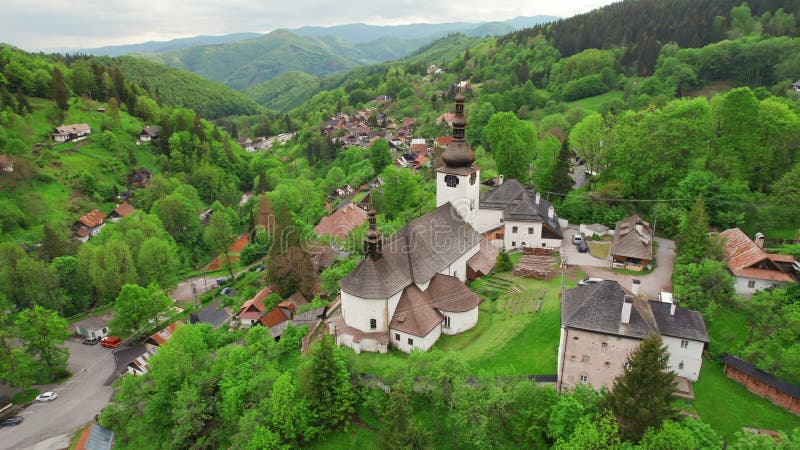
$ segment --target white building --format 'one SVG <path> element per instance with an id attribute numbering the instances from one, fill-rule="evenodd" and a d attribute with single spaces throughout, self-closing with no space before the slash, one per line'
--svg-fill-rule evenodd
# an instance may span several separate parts
<path id="1" fill-rule="evenodd" d="M 572 389 L 579 383 L 589 384 L 597 389 L 604 387 L 610 389 L 615 378 L 622 374 L 628 355 L 638 346 L 642 339 L 652 334 L 660 334 L 669 354 L 668 370 L 674 371 L 677 376 L 692 381 L 697 381 L 702 366 L 702 352 L 709 339 L 702 313 L 678 307 L 670 296 L 662 296 L 660 301 L 649 301 L 634 297 L 627 292 L 615 281 L 605 281 L 581 286 L 562 292 L 561 335 L 558 353 L 558 389 Z"/>
<path id="2" fill-rule="evenodd" d="M 755 242 L 739 229 L 735 228 L 723 231 L 719 236 L 724 240 L 723 244 L 725 260 L 729 270 L 735 278 L 734 290 L 738 295 L 751 296 L 760 290 L 782 286 L 788 283 L 795 282 L 800 274 L 800 266 L 792 255 L 770 254 L 763 250 L 764 238 L 763 234 L 757 233 Z"/>

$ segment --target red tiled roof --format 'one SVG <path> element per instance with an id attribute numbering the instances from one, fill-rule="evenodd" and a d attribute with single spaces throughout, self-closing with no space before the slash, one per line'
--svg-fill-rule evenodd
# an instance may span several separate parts
<path id="1" fill-rule="evenodd" d="M 424 155 L 427 151 L 427 146 L 424 144 L 412 144 L 410 147 L 410 151 L 414 152 L 420 155 Z"/>
<path id="2" fill-rule="evenodd" d="M 124 217 L 134 212 L 136 209 L 126 201 L 125 201 L 121 204 L 117 205 L 117 206 L 114 210 L 115 213 L 120 217 Z"/>
<path id="3" fill-rule="evenodd" d="M 277 307 L 268 313 L 262 317 L 261 317 L 260 321 L 263 325 L 267 327 L 271 327 L 286 321 L 289 319 L 281 308 Z"/>
<path id="4" fill-rule="evenodd" d="M 439 116 L 436 120 L 437 124 L 438 122 L 451 123 L 455 118 L 455 114 L 450 112 L 446 112 Z"/>
<path id="5" fill-rule="evenodd" d="M 107 216 L 98 210 L 96 209 L 80 217 L 79 222 L 85 226 L 89 228 L 93 228 L 98 226 L 103 223 L 103 219 Z"/>
<path id="6" fill-rule="evenodd" d="M 82 238 L 88 236 L 90 233 L 88 229 L 84 226 L 82 226 L 78 228 L 75 233 L 76 235 Z"/>
<path id="7" fill-rule="evenodd" d="M 151 339 L 156 342 L 158 346 L 162 345 L 168 341 L 174 333 L 178 326 L 183 324 L 179 320 L 169 325 L 165 328 L 157 332 L 150 336 L 150 340 Z"/>
<path id="8" fill-rule="evenodd" d="M 340 239 L 344 239 L 350 231 L 365 223 L 367 219 L 367 213 L 361 208 L 351 203 L 339 209 L 329 216 L 324 217 L 314 229 L 318 235 L 330 235 Z"/>
<path id="9" fill-rule="evenodd" d="M 724 249 L 728 267 L 735 276 L 751 278 L 790 282 L 795 280 L 790 275 L 778 269 L 774 261 L 787 262 L 793 262 L 794 258 L 786 259 L 786 255 L 772 255 L 767 253 L 759 247 L 743 232 L 738 228 L 722 231 L 719 235 L 724 238 Z M 766 260 L 776 267 L 775 270 L 752 267 Z"/>
<path id="10" fill-rule="evenodd" d="M 285 308 L 291 311 L 295 311 L 296 310 L 296 306 L 293 302 L 288 300 L 284 300 L 278 304 L 278 307 L 283 308 Z"/>
<path id="11" fill-rule="evenodd" d="M 256 311 L 260 316 L 260 313 L 264 311 L 265 307 L 264 303 L 264 299 L 272 293 L 272 289 L 271 286 L 267 286 L 260 291 L 252 298 L 244 302 L 240 308 L 239 315 L 238 313 L 239 318 L 250 318 L 252 317 L 247 316 L 243 316 L 243 313 Z M 256 316 L 252 318 L 258 318 L 258 314 Z"/>
<path id="12" fill-rule="evenodd" d="M 440 146 L 445 147 L 451 143 L 453 138 L 451 137 L 453 136 L 444 136 L 436 138 L 436 144 Z"/>

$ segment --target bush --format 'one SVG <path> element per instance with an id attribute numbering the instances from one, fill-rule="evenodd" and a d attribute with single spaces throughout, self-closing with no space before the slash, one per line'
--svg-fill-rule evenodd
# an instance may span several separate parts
<path id="1" fill-rule="evenodd" d="M 32 388 L 18 393 L 13 396 L 11 400 L 13 404 L 23 404 L 28 403 L 32 401 L 39 395 L 41 391 L 35 388 Z"/>
<path id="2" fill-rule="evenodd" d="M 577 79 L 569 82 L 563 87 L 562 94 L 562 98 L 566 101 L 572 101 L 605 93 L 609 90 L 601 74 L 596 74 Z"/>

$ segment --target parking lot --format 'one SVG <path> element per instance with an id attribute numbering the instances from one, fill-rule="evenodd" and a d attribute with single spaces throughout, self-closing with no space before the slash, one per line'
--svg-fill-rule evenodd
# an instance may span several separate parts
<path id="1" fill-rule="evenodd" d="M 584 253 L 580 253 L 577 248 L 573 243 L 573 235 L 580 234 L 578 228 L 570 226 L 564 230 L 564 238 L 562 242 L 562 252 L 567 256 L 567 264 L 571 266 L 575 265 L 587 267 L 592 267 L 611 268 L 611 260 L 609 259 L 604 260 L 594 257 L 588 252 Z"/>
<path id="2" fill-rule="evenodd" d="M 19 414 L 25 419 L 21 424 L 0 429 L 0 449 L 25 449 L 47 440 L 54 444 L 37 445 L 35 449 L 62 448 L 58 443 L 64 440 L 50 439 L 63 435 L 71 436 L 77 428 L 92 420 L 96 414 L 109 403 L 113 390 L 110 383 L 115 372 L 112 350 L 97 345 L 91 346 L 83 345 L 77 340 L 69 340 L 65 344 L 70 353 L 68 368 L 74 375 L 64 383 L 57 385 L 34 386 L 43 391 L 55 391 L 59 398 L 50 402 L 35 402 Z"/>

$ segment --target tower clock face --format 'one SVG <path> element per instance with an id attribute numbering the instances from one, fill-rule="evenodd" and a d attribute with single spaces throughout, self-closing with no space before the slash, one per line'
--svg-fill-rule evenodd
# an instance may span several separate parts
<path id="1" fill-rule="evenodd" d="M 455 187 L 459 184 L 459 180 L 457 176 L 453 175 L 446 175 L 444 179 L 448 187 Z"/>

